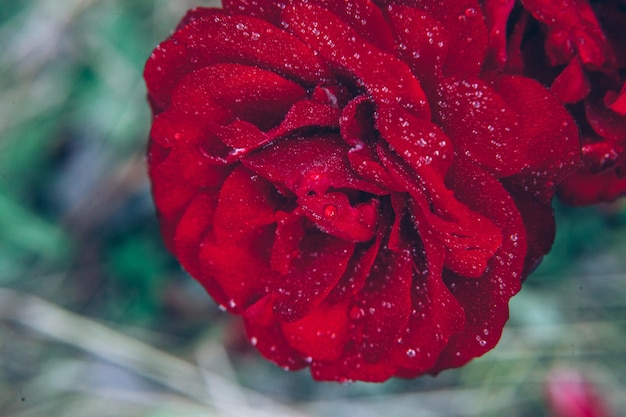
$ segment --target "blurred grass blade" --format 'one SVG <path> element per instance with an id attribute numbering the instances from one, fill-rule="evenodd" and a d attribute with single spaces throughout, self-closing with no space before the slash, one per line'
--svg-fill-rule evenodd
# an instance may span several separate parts
<path id="1" fill-rule="evenodd" d="M 306 416 L 255 392 L 244 389 L 236 383 L 165 352 L 159 350 L 92 320 L 61 308 L 40 298 L 24 294 L 13 290 L 0 288 L 0 321 L 5 320 L 20 324 L 46 337 L 71 345 L 95 356 L 149 378 L 158 383 L 201 404 L 212 405 L 226 416 L 303 417 Z M 221 400 L 221 389 L 228 393 L 239 389 L 254 407 L 243 404 L 226 403 Z"/>

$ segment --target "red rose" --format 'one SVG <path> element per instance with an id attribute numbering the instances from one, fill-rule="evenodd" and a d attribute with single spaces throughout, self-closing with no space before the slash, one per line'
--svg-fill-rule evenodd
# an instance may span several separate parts
<path id="1" fill-rule="evenodd" d="M 549 407 L 555 417 L 609 417 L 611 414 L 608 409 L 602 396 L 597 392 L 596 388 L 588 378 L 580 371 L 576 369 L 562 368 L 556 368 L 550 371 L 546 379 L 545 392 Z"/>
<path id="2" fill-rule="evenodd" d="M 173 35 L 154 50 L 144 73 L 154 114 L 149 151 L 149 168 L 155 201 L 167 246 L 219 304 L 244 318 L 249 339 L 265 357 L 290 370 L 309 366 L 315 379 L 382 381 L 392 376 L 411 377 L 461 365 L 493 348 L 508 317 L 508 299 L 517 292 L 523 279 L 550 247 L 554 225 L 549 203 L 558 182 L 578 164 L 576 126 L 559 102 L 535 81 L 520 76 L 502 75 L 484 63 L 489 37 L 478 0 L 450 0 L 444 9 L 435 1 L 311 0 L 307 1 L 224 0 L 224 9 L 197 8 L 189 12 Z"/>
<path id="3" fill-rule="evenodd" d="M 514 6 L 514 0 L 483 0 L 492 36 L 489 56 L 509 72 L 523 73 L 541 81 L 563 102 L 567 104 L 581 131 L 583 166 L 560 186 L 559 193 L 564 200 L 572 204 L 584 205 L 613 200 L 626 193 L 626 30 L 626 4 L 619 0 L 607 0 L 590 3 L 586 0 L 569 0 L 558 2 L 543 0 L 523 0 Z M 507 24 L 511 29 L 507 35 Z"/>

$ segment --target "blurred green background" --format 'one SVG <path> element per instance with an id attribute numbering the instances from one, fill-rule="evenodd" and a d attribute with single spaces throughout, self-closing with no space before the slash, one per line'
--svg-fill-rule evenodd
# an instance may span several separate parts
<path id="1" fill-rule="evenodd" d="M 626 206 L 622 203 L 583 209 L 558 207 L 558 237 L 553 251 L 511 304 L 511 317 L 498 348 L 464 368 L 411 381 L 393 380 L 383 384 L 312 383 L 307 371 L 289 374 L 261 359 L 243 340 L 237 319 L 222 313 L 164 250 L 154 216 L 145 170 L 144 149 L 151 121 L 142 77 L 143 63 L 157 43 L 166 38 L 187 8 L 209 2 L 150 0 L 6 0 L 0 8 L 0 292 L 0 416 L 22 417 L 89 416 L 415 416 L 550 416 L 544 396 L 545 378 L 556 368 L 575 368 L 586 374 L 615 414 L 626 408 Z"/>

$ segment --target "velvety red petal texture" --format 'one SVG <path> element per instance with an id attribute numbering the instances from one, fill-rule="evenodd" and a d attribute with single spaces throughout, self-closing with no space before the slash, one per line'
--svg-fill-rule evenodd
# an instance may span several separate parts
<path id="1" fill-rule="evenodd" d="M 223 0 L 224 9 L 198 8 L 189 11 L 170 38 L 157 47 L 147 62 L 144 75 L 154 116 L 147 155 L 155 205 L 166 245 L 186 269 L 227 310 L 243 317 L 249 340 L 262 355 L 288 370 L 308 368 L 317 380 L 382 382 L 392 377 L 410 378 L 462 365 L 495 347 L 508 316 L 508 302 L 552 244 L 554 227 L 550 203 L 557 186 L 579 165 L 581 156 L 576 124 L 561 102 L 589 101 L 579 109 L 587 118 L 593 146 L 586 151 L 589 158 L 604 150 L 612 157 L 621 141 L 624 94 L 622 86 L 606 89 L 589 99 L 595 79 L 586 72 L 588 63 L 617 62 L 587 6 L 568 16 L 569 25 L 586 18 L 590 46 L 578 43 L 579 58 L 567 60 L 568 52 L 553 46 L 550 57 L 568 65 L 548 89 L 532 79 L 503 73 L 510 56 L 506 22 L 515 7 L 511 1 L 359 0 Z M 546 2 L 527 2 L 537 15 Z"/>
<path id="2" fill-rule="evenodd" d="M 626 157 L 626 30 L 626 9 L 622 0 L 591 1 L 585 0 L 548 1 L 542 0 L 523 0 L 515 2 L 496 0 L 483 0 L 482 5 L 488 18 L 491 33 L 499 32 L 498 42 L 490 44 L 489 55 L 497 57 L 495 66 L 516 73 L 524 73 L 550 86 L 550 91 L 568 108 L 581 132 L 581 145 L 578 151 L 582 154 L 584 165 L 559 188 L 560 197 L 568 203 L 576 205 L 585 205 L 614 200 L 626 194 L 626 175 L 623 168 Z M 508 34 L 506 40 L 502 39 L 503 32 Z"/>

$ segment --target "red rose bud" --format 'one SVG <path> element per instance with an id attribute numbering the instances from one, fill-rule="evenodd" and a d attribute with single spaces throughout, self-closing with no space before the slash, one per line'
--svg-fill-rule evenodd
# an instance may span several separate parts
<path id="1" fill-rule="evenodd" d="M 554 223 L 549 203 L 559 182 L 579 165 L 577 127 L 560 102 L 536 81 L 518 75 L 504 75 L 485 59 L 491 39 L 478 0 L 454 0 L 441 7 L 438 1 L 310 1 L 228 0 L 222 9 L 200 8 L 190 10 L 171 37 L 157 47 L 146 64 L 145 77 L 154 114 L 148 157 L 154 199 L 167 247 L 220 305 L 243 317 L 249 339 L 264 356 L 289 370 L 309 367 L 315 379 L 383 381 L 393 376 L 412 377 L 461 365 L 495 347 L 508 316 L 508 301 L 552 244 Z"/>
<path id="2" fill-rule="evenodd" d="M 510 73 L 523 73 L 536 79 L 549 86 L 552 93 L 568 106 L 581 131 L 583 166 L 559 187 L 560 198 L 571 204 L 585 205 L 614 200 L 626 194 L 626 81 L 626 9 L 622 0 L 605 0 L 591 3 L 587 0 L 567 0 L 558 2 L 542 0 L 524 0 L 520 2 L 497 0 L 482 0 L 491 34 L 499 35 L 492 37 L 488 54 L 497 65 Z"/>
<path id="3" fill-rule="evenodd" d="M 545 392 L 549 406 L 555 417 L 609 417 L 610 415 L 602 399 L 596 392 L 593 386 L 579 371 L 572 369 L 555 369 L 549 374 L 547 379 Z"/>

